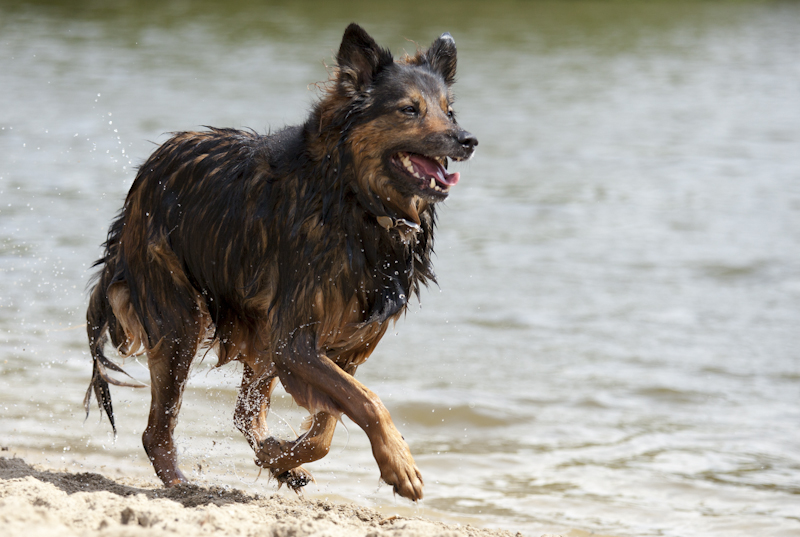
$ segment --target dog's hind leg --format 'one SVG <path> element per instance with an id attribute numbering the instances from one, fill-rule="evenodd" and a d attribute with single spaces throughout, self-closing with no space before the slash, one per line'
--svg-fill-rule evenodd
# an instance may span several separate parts
<path id="1" fill-rule="evenodd" d="M 176 448 L 173 435 L 181 405 L 184 389 L 192 362 L 199 345 L 199 334 L 186 334 L 181 337 L 165 337 L 152 349 L 148 351 L 148 363 L 151 381 L 151 403 L 148 424 L 142 436 L 144 448 L 158 476 L 167 487 L 187 481 L 178 467 Z"/>

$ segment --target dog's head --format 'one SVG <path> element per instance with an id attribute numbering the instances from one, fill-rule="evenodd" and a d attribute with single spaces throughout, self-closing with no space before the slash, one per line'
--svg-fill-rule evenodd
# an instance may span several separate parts
<path id="1" fill-rule="evenodd" d="M 358 25 L 352 24 L 346 29 L 337 57 L 337 66 L 331 92 L 339 106 L 339 122 L 346 135 L 360 188 L 366 188 L 383 203 L 413 217 L 421 205 L 443 201 L 459 179 L 459 172 L 448 173 L 448 162 L 467 160 L 472 156 L 478 143 L 477 138 L 458 125 L 453 108 L 452 86 L 456 70 L 456 48 L 454 39 L 447 33 L 441 35 L 428 49 L 395 61 L 389 51 L 381 47 Z"/>

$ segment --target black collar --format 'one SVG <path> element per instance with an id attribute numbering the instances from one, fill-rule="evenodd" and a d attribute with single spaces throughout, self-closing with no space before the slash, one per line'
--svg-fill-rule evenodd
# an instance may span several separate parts
<path id="1" fill-rule="evenodd" d="M 395 219 L 388 216 L 378 216 L 376 218 L 379 224 L 388 231 L 392 229 L 397 230 L 403 242 L 407 243 L 421 230 L 421 226 L 411 221 L 401 218 Z"/>

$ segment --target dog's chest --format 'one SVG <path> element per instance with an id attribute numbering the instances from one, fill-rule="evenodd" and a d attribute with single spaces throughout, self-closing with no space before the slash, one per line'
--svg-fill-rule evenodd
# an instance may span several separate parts
<path id="1" fill-rule="evenodd" d="M 365 246 L 362 256 L 356 256 L 334 285 L 318 288 L 315 300 L 315 316 L 318 321 L 320 345 L 333 360 L 357 365 L 366 359 L 385 332 L 390 321 L 397 319 L 404 311 L 415 284 L 414 265 L 409 251 L 383 249 L 370 251 Z"/>

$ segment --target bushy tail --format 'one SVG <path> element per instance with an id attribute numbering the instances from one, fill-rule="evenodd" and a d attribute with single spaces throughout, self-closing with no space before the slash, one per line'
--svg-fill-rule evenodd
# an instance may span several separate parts
<path id="1" fill-rule="evenodd" d="M 110 391 L 109 384 L 130 387 L 145 387 L 146 385 L 135 380 L 119 366 L 104 355 L 103 349 L 108 339 L 109 328 L 113 331 L 119 329 L 107 296 L 107 290 L 111 282 L 113 267 L 109 266 L 110 260 L 106 259 L 106 263 L 92 292 L 87 313 L 87 331 L 93 363 L 92 377 L 84 399 L 84 405 L 87 419 L 89 414 L 92 395 L 94 393 L 98 402 L 98 406 L 104 410 L 110 421 L 113 430 L 116 436 L 116 429 Z M 120 373 L 130 378 L 133 382 L 120 381 L 110 376 L 108 370 Z"/>

